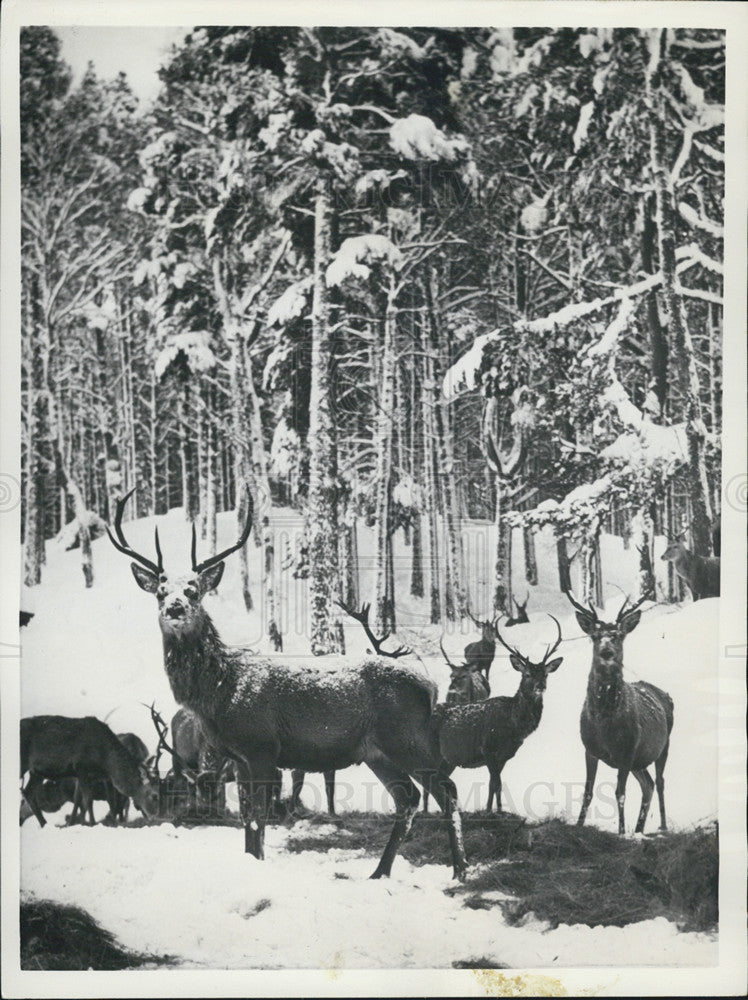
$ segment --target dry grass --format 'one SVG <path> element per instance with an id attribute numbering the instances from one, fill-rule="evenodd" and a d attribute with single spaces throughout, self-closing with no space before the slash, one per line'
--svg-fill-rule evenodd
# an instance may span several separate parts
<path id="1" fill-rule="evenodd" d="M 123 948 L 110 933 L 100 926 L 86 911 L 81 908 L 28 897 L 21 902 L 20 915 L 21 968 L 25 970 L 75 971 L 80 970 L 117 970 L 169 965 L 169 957 L 139 954 Z"/>
<path id="2" fill-rule="evenodd" d="M 475 814 L 463 816 L 466 853 L 473 869 L 465 884 L 449 890 L 464 897 L 466 907 L 486 909 L 499 906 L 508 920 L 516 922 L 531 913 L 557 927 L 559 923 L 620 926 L 661 915 L 677 923 L 682 930 L 714 931 L 718 923 L 718 834 L 716 825 L 641 839 L 623 838 L 590 826 L 581 828 L 556 820 L 530 825 L 512 814 L 488 815 Z M 377 859 L 387 840 L 392 818 L 370 813 L 351 813 L 342 818 L 309 817 L 310 823 L 334 824 L 338 830 L 323 837 L 303 836 L 289 840 L 290 851 L 326 851 L 332 848 L 363 849 Z M 412 864 L 450 864 L 450 855 L 443 821 L 438 817 L 418 816 L 401 852 Z M 484 898 L 485 892 L 505 894 L 511 899 Z"/>

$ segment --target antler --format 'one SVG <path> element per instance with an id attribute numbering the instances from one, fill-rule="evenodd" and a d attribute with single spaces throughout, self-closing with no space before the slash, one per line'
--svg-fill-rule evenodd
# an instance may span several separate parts
<path id="1" fill-rule="evenodd" d="M 627 595 L 619 611 L 616 619 L 616 623 L 620 623 L 624 618 L 636 611 L 643 602 L 648 598 L 644 595 L 634 604 L 628 610 L 624 610 L 630 599 L 628 595 Z"/>
<path id="2" fill-rule="evenodd" d="M 562 638 L 561 626 L 557 619 L 549 613 L 549 617 L 555 622 L 558 632 L 558 636 L 556 641 L 553 646 L 548 647 L 543 657 L 542 663 L 546 663 L 551 655 L 557 650 L 561 642 Z"/>
<path id="3" fill-rule="evenodd" d="M 169 752 L 173 759 L 178 761 L 186 778 L 191 784 L 195 784 L 196 778 L 191 768 L 187 766 L 181 757 L 166 740 L 166 734 L 168 727 L 160 713 L 155 708 L 155 701 L 149 708 L 154 726 L 157 732 L 159 740 L 155 755 L 156 759 L 155 767 L 157 772 L 161 753 L 164 749 Z"/>
<path id="4" fill-rule="evenodd" d="M 378 640 L 371 630 L 368 623 L 368 619 L 370 608 L 370 603 L 364 603 L 360 612 L 356 612 L 341 601 L 335 601 L 347 614 L 362 625 L 366 634 L 373 646 L 377 655 L 393 658 L 397 658 L 412 653 L 411 649 L 402 645 L 397 648 L 394 652 L 386 652 L 381 649 L 381 644 L 389 637 L 390 633 L 388 632 Z"/>
<path id="5" fill-rule="evenodd" d="M 523 660 L 525 659 L 519 651 L 519 650 L 509 645 L 503 638 L 500 633 L 498 621 L 495 621 L 493 626 L 496 637 L 501 644 L 510 652 L 510 654 L 518 657 Z"/>
<path id="6" fill-rule="evenodd" d="M 465 609 L 467 614 L 467 615 L 474 624 L 480 627 L 482 627 L 490 623 L 487 621 L 480 620 L 474 617 L 470 610 L 470 609 L 467 605 Z"/>
<path id="7" fill-rule="evenodd" d="M 237 542 L 223 551 L 207 558 L 202 563 L 197 563 L 196 547 L 197 543 L 195 522 L 192 526 L 192 534 L 191 555 L 193 572 L 200 573 L 222 561 L 233 552 L 243 547 L 247 540 L 252 529 L 253 513 L 253 503 L 249 487 L 247 487 L 247 518 L 246 523 Z"/>
<path id="8" fill-rule="evenodd" d="M 113 545 L 121 552 L 140 563 L 159 577 L 163 572 L 163 558 L 159 542 L 158 529 L 155 527 L 155 544 L 158 560 L 157 564 L 153 562 L 130 547 L 125 538 L 121 525 L 122 517 L 126 503 L 135 492 L 135 487 L 129 493 L 117 500 L 114 521 L 114 529 L 117 535 L 116 539 L 107 525 L 107 533 Z"/>
<path id="9" fill-rule="evenodd" d="M 460 665 L 453 663 L 448 657 L 442 643 L 444 632 L 440 637 L 439 644 L 443 655 L 448 665 L 452 669 L 460 669 Z"/>
<path id="10" fill-rule="evenodd" d="M 587 608 L 577 602 L 573 596 L 570 590 L 564 590 L 565 594 L 576 610 L 586 615 L 592 615 L 595 620 L 599 620 L 597 613 L 591 602 L 589 604 Z"/>

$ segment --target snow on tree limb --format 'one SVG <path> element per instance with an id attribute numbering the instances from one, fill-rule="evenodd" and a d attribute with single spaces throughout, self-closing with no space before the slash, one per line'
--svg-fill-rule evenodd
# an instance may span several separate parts
<path id="1" fill-rule="evenodd" d="M 355 237 L 344 240 L 327 269 L 326 278 L 328 286 L 337 286 L 352 278 L 366 280 L 372 272 L 369 263 L 386 261 L 397 268 L 402 264 L 402 255 L 399 249 L 386 237 L 380 234 L 369 234 Z"/>
<path id="2" fill-rule="evenodd" d="M 302 316 L 307 308 L 313 283 L 313 277 L 309 276 L 290 285 L 268 309 L 267 326 L 282 326 Z"/>
<path id="3" fill-rule="evenodd" d="M 634 304 L 631 299 L 625 298 L 622 302 L 616 317 L 608 326 L 602 338 L 590 347 L 586 356 L 590 358 L 608 354 L 616 348 L 620 337 L 626 328 L 634 309 Z"/>
<path id="4" fill-rule="evenodd" d="M 720 239 L 724 238 L 724 231 L 722 226 L 696 212 L 688 203 L 682 201 L 678 203 L 678 210 L 681 216 L 691 225 L 702 230 L 710 235 Z"/>
<path id="5" fill-rule="evenodd" d="M 390 129 L 390 144 L 395 151 L 407 159 L 413 160 L 424 159 L 434 161 L 445 161 L 452 162 L 463 157 L 469 153 L 469 143 L 462 137 L 449 138 L 438 128 L 431 119 L 423 115 L 411 114 L 406 118 L 395 121 Z"/>

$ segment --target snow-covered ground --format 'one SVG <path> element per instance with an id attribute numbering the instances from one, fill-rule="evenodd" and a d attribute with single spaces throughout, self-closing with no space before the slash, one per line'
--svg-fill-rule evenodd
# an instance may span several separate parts
<path id="1" fill-rule="evenodd" d="M 130 947 L 181 956 L 185 962 L 213 967 L 384 966 L 447 966 L 454 960 L 486 956 L 508 965 L 707 964 L 716 958 L 716 944 L 658 919 L 624 929 L 573 927 L 542 933 L 540 925 L 504 926 L 498 910 L 469 910 L 443 892 L 451 874 L 445 867 L 413 867 L 399 857 L 390 882 L 369 883 L 372 861 L 351 851 L 292 855 L 283 849 L 288 830 L 268 830 L 268 859 L 263 865 L 242 854 L 242 834 L 234 828 L 175 829 L 168 825 L 140 829 L 58 828 L 62 813 L 41 830 L 32 819 L 22 827 L 22 888 L 44 897 L 82 905 Z M 50 543 L 43 583 L 33 594 L 35 617 L 22 634 L 22 714 L 98 715 L 117 732 L 134 731 L 154 748 L 155 737 L 146 705 L 154 701 L 167 719 L 176 707 L 163 668 L 155 599 L 136 588 L 126 559 L 104 538 L 94 542 L 96 586 L 85 590 L 77 551 L 63 552 Z M 625 640 L 627 679 L 646 679 L 666 689 L 675 701 L 675 723 L 666 773 L 666 799 L 671 826 L 685 828 L 717 815 L 717 599 L 679 607 L 660 605 L 645 609 L 640 626 Z M 576 815 L 583 785 L 584 761 L 578 726 L 592 650 L 557 588 L 553 538 L 541 536 L 537 544 L 540 579 L 528 606 L 531 622 L 508 631 L 509 641 L 527 654 L 540 656 L 556 632 L 546 610 L 558 616 L 563 630 L 563 665 L 549 680 L 541 725 L 504 769 L 504 807 L 532 818 Z M 237 557 L 230 558 L 218 594 L 205 602 L 225 639 L 265 651 L 258 557 L 249 556 L 258 608 L 248 615 L 241 604 Z M 396 549 L 398 615 L 404 637 L 421 655 L 421 666 L 445 693 L 450 673 L 438 652 L 439 626 L 424 626 L 424 602 L 408 597 L 409 549 Z M 321 669 L 340 664 L 338 659 L 314 660 L 308 653 L 304 584 L 286 571 L 279 580 L 284 657 L 289 664 L 312 662 Z M 337 810 L 390 810 L 389 797 L 366 767 L 337 773 Z M 634 570 L 633 557 L 617 539 L 604 539 L 603 564 L 608 612 L 614 617 Z M 491 538 L 475 526 L 466 544 L 474 614 L 485 612 L 490 585 Z M 174 511 L 158 521 L 167 570 L 176 572 L 188 563 L 189 529 L 180 511 Z M 614 772 L 601 765 L 589 822 L 615 831 Z M 461 803 L 468 810 L 486 806 L 487 771 L 455 771 Z M 490 673 L 493 694 L 512 694 L 520 679 L 501 650 Z M 297 516 L 276 511 L 279 561 L 300 535 Z M 153 551 L 153 519 L 125 525 L 129 542 L 147 555 Z M 346 628 L 347 662 L 364 653 L 366 639 L 355 622 Z M 307 806 L 322 809 L 324 791 L 321 776 L 308 776 L 304 794 Z M 361 530 L 362 598 L 369 598 L 368 534 Z M 476 632 L 446 633 L 445 646 L 454 659 Z M 627 828 L 632 829 L 640 801 L 639 785 L 631 779 L 627 803 Z M 232 514 L 219 518 L 219 547 L 230 544 L 236 529 Z M 429 933 L 415 932 L 427 913 Z M 653 812 L 646 830 L 656 829 Z"/>
<path id="2" fill-rule="evenodd" d="M 528 968 L 619 965 L 627 961 L 639 965 L 709 965 L 716 961 L 716 941 L 704 934 L 679 934 L 675 926 L 661 917 L 625 927 L 560 926 L 554 930 L 531 918 L 515 928 L 505 924 L 498 909 L 470 909 L 443 891 L 450 883 L 450 870 L 441 866 L 414 867 L 399 857 L 389 880 L 370 881 L 373 861 L 357 849 L 291 854 L 283 849 L 289 836 L 325 832 L 301 822 L 291 831 L 271 827 L 267 833 L 267 859 L 262 863 L 241 853 L 241 834 L 236 828 L 175 828 L 170 825 L 139 828 L 40 828 L 30 821 L 23 828 L 22 886 L 40 897 L 83 906 L 128 948 L 176 957 L 184 967 L 236 968 L 449 968 L 455 960 L 488 959 L 507 966 Z"/>

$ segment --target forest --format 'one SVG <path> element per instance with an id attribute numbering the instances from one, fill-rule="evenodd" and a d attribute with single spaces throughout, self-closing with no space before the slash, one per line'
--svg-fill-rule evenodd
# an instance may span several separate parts
<path id="1" fill-rule="evenodd" d="M 22 532 L 25 587 L 41 583 L 49 539 L 80 548 L 83 587 L 97 583 L 92 544 L 131 490 L 127 517 L 158 516 L 178 506 L 197 527 L 202 552 L 216 552 L 216 515 L 233 509 L 242 525 L 249 496 L 254 504 L 254 542 L 261 554 L 265 635 L 281 650 L 277 587 L 280 568 L 307 582 L 312 653 L 345 652 L 339 602 L 372 601 L 377 630 L 396 631 L 401 587 L 424 602 L 430 622 L 457 620 L 476 608 L 463 532 L 468 524 L 494 525 L 489 604 L 508 615 L 536 579 L 535 537 L 546 528 L 555 534 L 560 590 L 578 573 L 580 599 L 602 605 L 601 533 L 618 535 L 639 553 L 633 595 L 675 601 L 683 590 L 669 563 L 667 583 L 655 585 L 654 535 L 683 536 L 696 554 L 711 556 L 720 497 L 725 41 L 722 30 L 565 28 L 198 27 L 171 48 L 152 107 L 140 108 L 125 76 L 103 81 L 90 67 L 75 87 L 53 29 L 31 26 L 21 32 L 22 304 Z M 303 539 L 285 552 L 277 540 L 279 517 L 291 508 L 304 520 Z M 361 593 L 358 536 L 362 524 L 373 532 L 369 593 Z M 244 607 L 261 600 L 250 584 L 246 547 L 241 554 Z M 394 539 L 410 553 L 407 575 L 394 570 Z M 521 545 L 525 579 L 512 572 L 512 548 Z"/>

